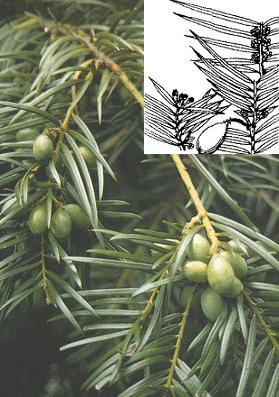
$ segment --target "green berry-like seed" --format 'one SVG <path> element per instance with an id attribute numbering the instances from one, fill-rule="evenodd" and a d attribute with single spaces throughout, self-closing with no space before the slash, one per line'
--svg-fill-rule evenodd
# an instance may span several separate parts
<path id="1" fill-rule="evenodd" d="M 225 251 L 221 251 L 220 254 L 222 256 L 230 263 L 233 268 L 234 272 L 236 276 L 237 277 L 241 279 L 246 276 L 248 269 L 247 264 L 245 260 L 240 254 L 233 252 Z"/>
<path id="2" fill-rule="evenodd" d="M 39 133 L 35 130 L 30 128 L 25 128 L 27 129 L 23 129 L 17 132 L 16 137 L 17 142 L 33 141 L 38 137 Z"/>
<path id="3" fill-rule="evenodd" d="M 201 307 L 204 314 L 207 318 L 208 320 L 212 321 L 216 321 L 216 320 L 221 313 L 222 311 L 223 305 L 223 301 L 220 295 L 214 290 L 210 288 L 208 288 L 202 292 L 201 297 Z"/>
<path id="4" fill-rule="evenodd" d="M 231 248 L 235 253 L 248 255 L 248 250 L 247 248 L 241 241 L 237 240 L 231 240 L 227 243 L 229 244 Z"/>
<path id="5" fill-rule="evenodd" d="M 223 294 L 223 296 L 231 298 L 236 298 L 240 295 L 244 288 L 243 284 L 242 283 L 236 276 L 233 283 L 233 284 L 230 291 L 228 292 Z"/>
<path id="6" fill-rule="evenodd" d="M 41 161 L 49 159 L 52 155 L 53 151 L 53 144 L 50 138 L 46 135 L 39 135 L 35 140 L 33 144 L 33 154 L 35 158 L 37 161 Z"/>
<path id="7" fill-rule="evenodd" d="M 226 293 L 230 291 L 234 282 L 235 275 L 232 267 L 230 263 L 220 254 L 215 254 L 211 259 L 208 266 L 208 273 L 207 271 L 209 285 L 220 294 Z"/>
<path id="8" fill-rule="evenodd" d="M 29 216 L 29 228 L 31 232 L 35 235 L 43 235 L 47 230 L 47 214 L 46 207 L 42 205 L 37 205 L 39 206 L 34 207 L 31 212 Z"/>
<path id="9" fill-rule="evenodd" d="M 191 260 L 206 262 L 208 261 L 209 257 L 210 245 L 206 238 L 202 236 L 203 235 L 196 233 L 198 234 L 195 234 L 192 240 L 189 245 L 188 251 L 188 255 Z"/>
<path id="10" fill-rule="evenodd" d="M 62 209 L 58 209 L 53 215 L 51 219 L 51 229 L 54 235 L 59 239 L 65 239 L 69 236 L 71 232 L 72 226 L 71 218 L 70 217 L 66 211 Z"/>
<path id="11" fill-rule="evenodd" d="M 203 262 L 199 261 L 189 261 L 191 262 L 187 262 L 184 266 L 184 274 L 190 281 L 198 283 L 203 283 L 207 281 L 207 266 L 208 265 Z"/>
<path id="12" fill-rule="evenodd" d="M 86 229 L 90 226 L 90 222 L 88 217 L 85 213 L 80 207 L 79 205 L 75 204 L 68 204 L 64 206 L 64 209 L 70 217 L 72 222 L 72 226 L 77 229 Z"/>
<path id="13" fill-rule="evenodd" d="M 85 146 L 79 146 L 79 151 L 81 155 L 89 167 L 92 167 L 95 163 L 95 157 L 93 153 Z"/>

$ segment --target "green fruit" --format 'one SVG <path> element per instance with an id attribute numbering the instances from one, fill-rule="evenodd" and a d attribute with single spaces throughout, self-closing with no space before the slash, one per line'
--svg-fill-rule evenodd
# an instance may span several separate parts
<path id="1" fill-rule="evenodd" d="M 208 288 L 202 292 L 201 297 L 201 307 L 204 314 L 210 321 L 216 321 L 216 320 L 221 313 L 222 311 L 223 305 L 223 301 L 221 297 L 217 292 L 210 288 Z"/>
<path id="2" fill-rule="evenodd" d="M 211 259 L 208 266 L 208 281 L 210 286 L 214 289 L 220 294 L 222 294 L 230 291 L 234 282 L 235 275 L 232 267 L 228 261 L 220 254 L 215 254 Z"/>
<path id="3" fill-rule="evenodd" d="M 228 243 L 234 252 L 240 254 L 246 254 L 248 257 L 248 250 L 246 246 L 239 240 L 235 241 L 236 240 L 230 240 Z"/>
<path id="4" fill-rule="evenodd" d="M 188 253 L 189 257 L 193 260 L 206 262 L 207 261 L 209 257 L 210 245 L 206 238 L 205 238 L 201 235 L 197 233 L 198 234 L 195 234 L 190 244 L 189 243 Z"/>
<path id="5" fill-rule="evenodd" d="M 70 217 L 66 211 L 62 209 L 58 209 L 53 215 L 51 219 L 51 229 L 54 235 L 59 239 L 65 239 L 69 236 L 71 232 L 72 226 L 71 218 Z"/>
<path id="6" fill-rule="evenodd" d="M 16 139 L 18 142 L 31 141 L 35 140 L 38 137 L 39 133 L 35 130 L 30 128 L 28 128 L 18 131 L 16 135 Z"/>
<path id="7" fill-rule="evenodd" d="M 72 226 L 76 228 L 77 229 L 86 229 L 90 226 L 90 222 L 88 217 L 85 213 L 80 207 L 79 205 L 75 204 L 68 204 L 64 206 L 64 209 L 70 217 L 72 222 Z"/>
<path id="8" fill-rule="evenodd" d="M 50 138 L 46 135 L 39 135 L 35 140 L 33 144 L 33 154 L 35 158 L 37 161 L 41 161 L 49 159 L 52 155 L 53 151 L 53 144 Z"/>
<path id="9" fill-rule="evenodd" d="M 187 262 L 184 266 L 184 274 L 190 281 L 198 283 L 203 283 L 207 281 L 207 266 L 208 265 L 203 262 L 199 261 L 189 261 L 191 262 Z"/>
<path id="10" fill-rule="evenodd" d="M 243 257 L 239 254 L 234 252 L 225 251 L 221 251 L 220 254 L 223 257 L 230 263 L 233 269 L 236 276 L 237 277 L 241 279 L 246 276 L 248 269 L 247 264 Z"/>
<path id="11" fill-rule="evenodd" d="M 236 276 L 233 283 L 233 284 L 230 291 L 226 293 L 223 294 L 223 296 L 231 298 L 235 298 L 239 296 L 243 290 L 244 288 L 242 283 Z"/>
<path id="12" fill-rule="evenodd" d="M 88 166 L 92 167 L 95 163 L 95 157 L 93 153 L 85 146 L 79 146 L 79 151 L 81 155 L 84 159 Z"/>
<path id="13" fill-rule="evenodd" d="M 29 227 L 31 232 L 36 235 L 40 235 L 44 234 L 47 230 L 47 214 L 46 207 L 42 205 L 37 205 L 39 206 L 34 207 L 30 214 L 29 219 Z"/>
<path id="14" fill-rule="evenodd" d="M 248 269 L 247 264 L 245 260 L 241 255 L 237 253 L 233 253 L 233 259 L 231 263 L 232 266 L 235 274 L 237 277 L 241 279 L 245 277 L 248 271 Z"/>
<path id="15" fill-rule="evenodd" d="M 180 299 L 181 305 L 185 308 L 190 297 L 192 293 L 193 289 L 193 285 L 189 285 L 185 287 L 184 287 L 182 291 Z M 198 290 L 197 289 L 194 293 L 192 300 L 192 307 L 197 307 L 200 303 L 200 291 Z"/>

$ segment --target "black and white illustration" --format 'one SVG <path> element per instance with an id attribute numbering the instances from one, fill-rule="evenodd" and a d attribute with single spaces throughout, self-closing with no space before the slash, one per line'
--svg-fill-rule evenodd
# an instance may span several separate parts
<path id="1" fill-rule="evenodd" d="M 256 6 L 252 2 L 248 2 L 250 6 L 239 1 L 222 6 L 220 1 L 207 1 L 191 3 L 174 0 L 156 0 L 147 3 L 145 8 L 146 44 L 145 71 L 145 153 L 179 153 L 218 154 L 226 153 L 253 154 L 279 153 L 278 135 L 279 131 L 279 17 L 275 16 L 274 3 L 267 1 Z M 154 23 L 155 14 L 157 19 L 162 19 L 161 23 Z M 157 14 L 151 12 L 157 8 Z"/>

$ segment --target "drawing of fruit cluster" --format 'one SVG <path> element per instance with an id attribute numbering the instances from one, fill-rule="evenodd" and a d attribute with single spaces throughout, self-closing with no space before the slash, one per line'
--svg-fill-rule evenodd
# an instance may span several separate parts
<path id="1" fill-rule="evenodd" d="M 202 55 L 195 47 L 193 50 L 197 58 L 194 62 L 197 67 L 205 76 L 212 87 L 202 98 L 196 101 L 184 93 L 179 94 L 176 88 L 171 95 L 155 79 L 151 80 L 162 101 L 148 94 L 145 95 L 145 134 L 156 140 L 179 148 L 184 151 L 195 148 L 198 153 L 211 154 L 221 152 L 244 154 L 256 154 L 263 153 L 272 148 L 278 143 L 279 119 L 278 107 L 279 93 L 279 68 L 278 57 L 279 43 L 275 40 L 279 33 L 279 17 L 274 17 L 265 22 L 259 22 L 246 18 L 200 6 L 175 0 L 170 0 L 193 12 L 203 14 L 208 20 L 176 13 L 180 18 L 218 33 L 220 38 L 203 37 L 191 30 L 187 38 L 195 39 L 208 55 Z M 214 123 L 214 118 L 221 114 L 225 115 L 223 121 Z M 220 54 L 223 48 L 233 55 L 224 57 Z M 226 110 L 233 111 L 233 116 L 226 117 Z M 229 37 L 229 41 L 223 39 L 223 35 Z M 211 120 L 210 127 L 206 124 Z"/>

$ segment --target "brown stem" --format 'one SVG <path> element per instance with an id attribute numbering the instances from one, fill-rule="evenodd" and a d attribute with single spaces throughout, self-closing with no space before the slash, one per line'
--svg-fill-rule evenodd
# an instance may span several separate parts
<path id="1" fill-rule="evenodd" d="M 193 297 L 194 294 L 197 287 L 197 285 L 195 285 L 192 289 L 188 300 L 186 306 L 185 310 L 182 316 L 182 319 L 179 325 L 179 330 L 172 359 L 171 360 L 171 366 L 168 375 L 166 383 L 164 387 L 168 390 L 172 390 L 173 388 L 173 381 L 176 365 L 177 367 L 177 362 L 179 358 L 180 351 L 185 329 Z"/>
<path id="2" fill-rule="evenodd" d="M 188 172 L 179 155 L 173 154 L 171 157 L 180 175 L 182 180 L 185 185 L 194 204 L 196 208 L 198 214 L 195 218 L 195 223 L 199 218 L 203 224 L 209 238 L 211 242 L 211 255 L 215 254 L 219 250 L 220 244 L 221 244 L 213 227 L 208 216 L 207 212 L 202 203 L 195 187 Z"/>
<path id="3" fill-rule="evenodd" d="M 94 42 L 93 42 L 91 37 L 80 30 L 77 32 L 67 25 L 59 25 L 52 22 L 50 23 L 39 17 L 33 16 L 30 19 L 30 24 L 34 24 L 37 23 L 46 29 L 45 30 L 55 34 L 62 34 L 66 36 L 72 37 L 78 41 L 85 47 L 94 55 L 95 61 L 99 61 L 101 63 L 109 69 L 118 77 L 121 82 L 134 97 L 142 109 L 144 108 L 144 101 L 143 96 L 137 88 L 129 79 L 126 73 L 121 69 L 119 65 L 110 58 L 100 50 L 98 48 Z M 23 26 L 23 24 L 17 26 L 18 28 Z"/>

